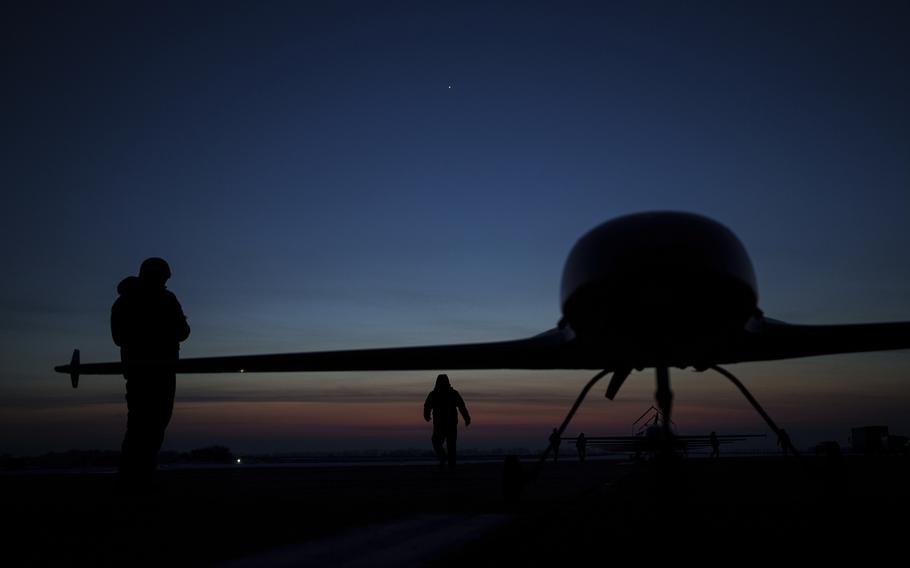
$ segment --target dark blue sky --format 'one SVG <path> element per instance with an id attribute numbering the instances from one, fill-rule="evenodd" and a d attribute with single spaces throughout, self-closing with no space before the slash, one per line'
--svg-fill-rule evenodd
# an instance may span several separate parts
<path id="1" fill-rule="evenodd" d="M 574 240 L 596 224 L 620 214 L 653 209 L 692 210 L 718 219 L 740 236 L 756 264 L 762 307 L 772 317 L 811 323 L 910 320 L 910 229 L 910 10 L 906 3 L 772 2 L 667 3 L 653 2 L 532 3 L 198 2 L 194 3 L 29 3 L 3 7 L 3 166 L 2 253 L 9 272 L 0 284 L 0 389 L 6 432 L 52 415 L 65 416 L 32 437 L 3 436 L 0 452 L 116 445 L 122 423 L 122 383 L 112 378 L 91 379 L 76 393 L 49 370 L 78 345 L 87 360 L 117 359 L 106 321 L 117 282 L 153 254 L 170 260 L 175 290 L 194 327 L 183 356 L 504 339 L 545 330 L 559 319 L 558 284 L 563 261 Z M 887 422 L 907 434 L 910 355 L 895 353 L 740 367 L 771 400 L 838 398 L 838 412 L 815 409 L 796 432 L 841 439 L 854 421 Z M 306 448 L 312 442 L 265 427 L 256 440 L 242 439 L 223 416 L 268 414 L 262 404 L 317 400 L 328 406 L 366 389 L 405 403 L 430 387 L 433 378 L 388 376 L 198 377 L 181 381 L 185 404 L 234 404 L 198 422 L 192 438 L 180 406 L 170 439 L 175 448 L 221 436 L 241 447 Z M 521 393 L 574 397 L 581 375 L 528 378 L 478 373 L 465 375 L 464 395 L 487 393 L 497 413 Z M 741 410 L 738 399 L 711 399 L 727 386 L 706 380 L 691 406 Z M 339 445 L 424 444 L 423 436 L 390 432 L 385 439 L 367 442 L 353 433 Z M 503 423 L 483 441 L 526 441 Z M 809 411 L 781 403 L 778 413 L 798 422 Z M 646 406 L 653 379 L 641 376 L 641 403 Z M 692 409 L 693 422 L 708 426 L 711 421 Z M 725 425 L 761 427 L 727 417 Z M 644 409 L 630 405 L 630 422 Z M 560 398 L 552 416 L 566 411 Z"/>

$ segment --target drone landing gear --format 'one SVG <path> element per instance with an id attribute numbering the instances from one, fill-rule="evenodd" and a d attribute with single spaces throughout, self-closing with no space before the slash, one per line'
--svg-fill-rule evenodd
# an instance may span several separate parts
<path id="1" fill-rule="evenodd" d="M 783 430 L 779 428 L 758 402 L 751 394 L 742 382 L 737 379 L 733 374 L 719 366 L 716 365 L 709 367 L 729 379 L 740 391 L 776 435 L 780 443 L 786 446 L 784 449 L 793 453 L 794 456 L 799 457 L 799 453 L 793 445 L 789 438 Z"/>
<path id="2" fill-rule="evenodd" d="M 670 388 L 668 367 L 664 365 L 657 365 L 656 370 L 657 389 L 655 395 L 655 399 L 662 416 L 662 439 L 665 446 L 661 452 L 666 455 L 672 452 L 671 412 L 672 408 L 673 394 Z M 709 368 L 721 374 L 733 383 L 776 435 L 779 441 L 784 446 L 785 453 L 789 452 L 799 458 L 799 453 L 783 430 L 779 428 L 768 414 L 740 380 L 724 368 L 714 365 Z"/>
<path id="3" fill-rule="evenodd" d="M 583 401 L 593 386 L 610 371 L 606 369 L 597 374 L 588 381 L 579 394 L 562 423 L 558 429 L 558 434 L 560 438 L 571 421 Z M 549 456 L 553 445 L 549 445 L 539 460 L 537 469 L 535 472 L 535 477 L 541 466 Z"/>
<path id="4" fill-rule="evenodd" d="M 507 504 L 513 505 L 518 502 L 525 484 L 534 480 L 538 477 L 541 469 L 549 456 L 553 445 L 549 445 L 542 455 L 533 470 L 527 475 L 523 475 L 519 459 L 514 456 L 508 456 L 505 461 L 503 480 L 503 495 Z M 597 374 L 588 381 L 579 394 L 562 423 L 558 429 L 558 436 L 561 437 L 576 412 L 592 387 L 610 371 L 606 369 Z M 628 371 L 620 380 L 619 385 L 628 375 Z M 614 374 L 614 382 L 616 379 L 616 374 Z"/>
<path id="5" fill-rule="evenodd" d="M 671 423 L 671 418 L 673 394 L 670 388 L 669 368 L 665 365 L 660 365 L 656 367 L 656 377 L 657 389 L 655 393 L 655 400 L 662 416 L 662 439 L 667 447 L 663 451 L 672 451 L 671 436 L 672 438 Z"/>
<path id="6" fill-rule="evenodd" d="M 655 393 L 655 399 L 662 416 L 662 440 L 663 446 L 660 453 L 665 456 L 672 453 L 672 444 L 671 417 L 673 394 L 670 388 L 668 367 L 664 365 L 657 365 L 656 370 L 657 389 Z M 724 376 L 734 384 L 775 434 L 780 442 L 784 447 L 785 452 L 789 452 L 799 458 L 799 453 L 783 430 L 778 427 L 768 414 L 740 380 L 724 368 L 715 365 L 708 367 Z"/>
<path id="7" fill-rule="evenodd" d="M 668 366 L 662 364 L 655 367 L 657 387 L 655 397 L 661 419 L 661 429 L 660 444 L 657 455 L 663 462 L 673 456 L 673 440 L 671 415 L 672 411 L 673 393 L 670 387 L 670 375 Z M 536 479 L 543 465 L 548 458 L 553 446 L 549 445 L 540 457 L 532 473 L 526 477 L 522 475 L 516 458 L 511 464 L 507 458 L 504 480 L 504 491 L 507 501 L 517 501 L 524 483 Z M 774 422 L 748 390 L 733 374 L 715 365 L 710 367 L 730 380 L 765 421 L 788 451 L 799 457 L 799 454 L 787 435 Z M 582 389 L 557 431 L 560 438 L 592 387 L 610 371 L 605 368 L 590 379 Z M 620 368 L 615 371 L 606 392 L 606 398 L 613 400 L 630 373 L 631 368 Z"/>

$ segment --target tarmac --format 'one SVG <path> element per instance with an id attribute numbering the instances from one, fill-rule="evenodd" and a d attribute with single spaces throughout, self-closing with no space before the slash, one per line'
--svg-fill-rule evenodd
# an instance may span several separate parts
<path id="1" fill-rule="evenodd" d="M 503 498 L 503 463 L 464 464 L 454 471 L 440 470 L 434 465 L 396 465 L 349 467 L 232 467 L 161 472 L 155 487 L 139 492 L 124 489 L 111 472 L 0 475 L 0 495 L 5 523 L 3 548 L 10 566 L 376 566 L 556 566 L 627 561 L 669 562 L 687 558 L 715 564 L 733 559 L 839 561 L 849 558 L 883 561 L 906 550 L 910 515 L 910 460 L 904 457 L 803 458 L 758 457 L 630 462 L 610 460 L 548 462 L 536 479 L 525 484 L 519 501 L 509 504 Z M 532 461 L 521 466 L 525 477 L 533 471 Z"/>

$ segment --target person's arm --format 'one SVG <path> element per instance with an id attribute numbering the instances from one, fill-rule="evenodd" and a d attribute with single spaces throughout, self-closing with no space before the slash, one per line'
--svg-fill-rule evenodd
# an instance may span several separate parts
<path id="1" fill-rule="evenodd" d="M 457 393 L 457 406 L 464 420 L 465 426 L 469 426 L 471 422 L 471 418 L 469 414 L 464 401 L 459 393 Z"/>
<path id="2" fill-rule="evenodd" d="M 175 338 L 177 342 L 183 342 L 190 336 L 190 328 L 187 322 L 187 319 L 175 295 L 171 292 L 171 298 L 173 302 L 172 311 L 173 309 L 173 319 Z"/>
<path id="3" fill-rule="evenodd" d="M 122 311 L 121 300 L 118 298 L 114 303 L 111 310 L 111 315 L 110 322 L 112 339 L 116 346 L 122 347 L 126 340 L 125 335 L 125 328 Z"/>
<path id="4" fill-rule="evenodd" d="M 432 397 L 433 393 L 430 392 L 427 397 L 425 401 L 423 413 L 425 421 L 429 422 L 431 418 L 432 402 Z"/>

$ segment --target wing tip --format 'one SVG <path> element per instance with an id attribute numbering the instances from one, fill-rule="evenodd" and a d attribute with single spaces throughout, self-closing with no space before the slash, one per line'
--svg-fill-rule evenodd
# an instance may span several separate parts
<path id="1" fill-rule="evenodd" d="M 78 388 L 80 373 L 79 374 L 80 358 L 80 353 L 79 349 L 74 349 L 69 365 L 54 366 L 54 370 L 60 373 L 69 374 L 71 381 L 72 388 Z"/>

